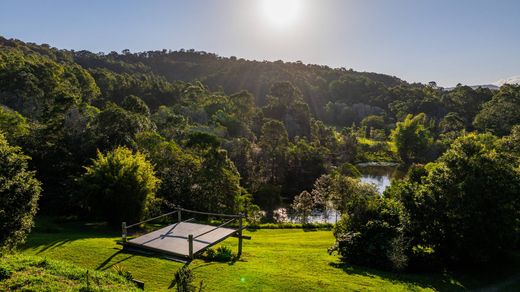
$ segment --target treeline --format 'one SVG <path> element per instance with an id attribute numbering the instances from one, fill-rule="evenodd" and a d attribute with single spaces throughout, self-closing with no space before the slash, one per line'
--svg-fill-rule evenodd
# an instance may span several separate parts
<path id="1" fill-rule="evenodd" d="M 114 52 L 107 54 L 65 50 L 0 38 L 0 129 L 5 137 L 4 149 L 19 159 L 22 168 L 41 182 L 40 212 L 50 214 L 72 214 L 106 220 L 114 224 L 124 220 L 130 222 L 159 213 L 175 204 L 199 210 L 225 212 L 243 212 L 257 219 L 260 208 L 268 213 L 264 220 L 272 220 L 271 211 L 283 201 L 292 202 L 296 194 L 295 209 L 322 208 L 332 200 L 336 209 L 348 214 L 351 202 L 349 195 L 360 191 L 370 198 L 373 192 L 362 187 L 351 188 L 357 183 L 341 178 L 356 175 L 352 164 L 372 159 L 393 160 L 407 165 L 446 160 L 451 145 L 459 143 L 472 131 L 490 132 L 493 140 L 515 138 L 514 126 L 520 124 L 520 86 L 505 85 L 498 91 L 460 86 L 448 92 L 433 84 L 410 84 L 391 76 L 296 63 L 250 61 L 194 51 Z M 27 190 L 25 210 L 31 215 L 36 211 L 35 200 L 40 194 L 40 184 L 32 183 L 33 191 Z M 331 196 L 318 196 L 323 175 L 330 177 L 337 191 Z M 414 173 L 411 187 L 427 186 L 428 166 L 419 178 Z M 336 234 L 355 232 L 360 225 L 353 225 Z M 403 250 L 419 245 L 434 248 L 431 242 L 403 246 Z M 511 158 L 507 167 L 518 168 L 517 161 Z M 27 218 L 20 216 L 20 225 L 27 229 Z M 386 210 L 386 205 L 370 205 L 379 210 Z M 367 218 L 378 213 L 371 208 Z M 414 238 L 408 232 L 402 238 Z M 398 214 L 412 214 L 397 210 Z M 11 178 L 19 184 L 20 178 Z"/>

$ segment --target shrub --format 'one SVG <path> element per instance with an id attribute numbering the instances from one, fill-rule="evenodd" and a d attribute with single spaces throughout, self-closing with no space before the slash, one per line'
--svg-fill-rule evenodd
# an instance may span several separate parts
<path id="1" fill-rule="evenodd" d="M 204 254 L 205 259 L 211 261 L 224 262 L 228 262 L 234 259 L 235 256 L 232 251 L 230 247 L 226 246 L 221 246 L 216 249 L 216 250 L 211 248 L 207 249 Z"/>
<path id="2" fill-rule="evenodd" d="M 117 225 L 123 221 L 130 222 L 136 222 L 141 220 L 144 213 L 147 202 L 153 197 L 159 180 L 155 177 L 153 167 L 140 152 L 132 153 L 132 151 L 124 147 L 118 147 L 105 155 L 99 152 L 96 159 L 92 161 L 92 165 L 85 168 L 87 172 L 80 178 L 80 186 L 85 194 L 88 209 L 95 215 L 106 220 L 111 224 Z"/>
<path id="3" fill-rule="evenodd" d="M 233 255 L 231 248 L 227 246 L 220 246 L 219 248 L 218 246 L 215 256 L 215 260 L 218 261 L 223 262 L 227 262 L 233 259 L 234 256 Z"/>
<path id="4" fill-rule="evenodd" d="M 185 265 L 179 269 L 175 274 L 173 282 L 173 284 L 178 292 L 182 292 L 203 291 L 204 285 L 203 286 L 203 281 L 201 281 L 198 287 L 193 284 L 194 278 L 193 273 L 189 267 L 187 266 L 189 265 Z"/>
<path id="5" fill-rule="evenodd" d="M 334 234 L 337 240 L 336 244 L 329 250 L 329 254 L 336 250 L 345 260 L 351 263 L 386 269 L 400 270 L 406 268 L 408 259 L 406 254 L 407 248 L 407 242 L 403 236 L 402 227 L 402 208 L 400 204 L 394 200 L 381 198 L 371 198 L 364 200 L 355 200 L 355 204 L 351 207 L 356 210 L 343 215 L 334 230 Z"/>
<path id="6" fill-rule="evenodd" d="M 3 264 L 1 265 L 0 266 L 0 281 L 2 281 L 9 278 L 11 276 L 12 272 L 12 268 L 10 266 Z"/>
<path id="7" fill-rule="evenodd" d="M 24 241 L 33 224 L 33 218 L 37 210 L 37 203 L 41 192 L 40 183 L 35 177 L 35 173 L 28 170 L 28 163 L 29 157 L 24 155 L 18 147 L 10 146 L 6 140 L 3 134 L 0 133 L 0 253 L 2 249 L 9 249 Z"/>
<path id="8" fill-rule="evenodd" d="M 122 266 L 116 264 L 116 265 L 113 266 L 113 269 L 117 274 L 130 281 L 133 280 L 133 276 L 130 271 L 125 270 Z"/>

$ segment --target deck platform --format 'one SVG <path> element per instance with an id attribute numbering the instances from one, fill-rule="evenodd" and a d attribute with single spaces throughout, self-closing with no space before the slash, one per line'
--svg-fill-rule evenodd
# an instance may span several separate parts
<path id="1" fill-rule="evenodd" d="M 127 241 L 125 245 L 132 248 L 143 249 L 170 255 L 190 258 L 189 241 L 189 235 L 193 235 L 193 247 L 192 251 L 194 255 L 201 252 L 210 247 L 237 233 L 236 229 L 221 227 L 215 229 L 215 226 L 186 222 L 180 222 L 168 226 Z"/>

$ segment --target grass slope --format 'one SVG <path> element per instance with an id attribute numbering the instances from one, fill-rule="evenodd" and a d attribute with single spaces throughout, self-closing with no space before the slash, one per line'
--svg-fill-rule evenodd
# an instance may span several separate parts
<path id="1" fill-rule="evenodd" d="M 251 241 L 244 241 L 244 253 L 241 260 L 233 263 L 218 263 L 196 260 L 190 265 L 195 275 L 197 284 L 201 279 L 209 291 L 326 291 L 371 290 L 385 291 L 454 290 L 481 287 L 494 283 L 497 277 L 456 277 L 452 275 L 416 275 L 388 273 L 347 265 L 340 262 L 337 256 L 327 254 L 326 249 L 332 245 L 334 239 L 330 231 L 306 231 L 299 229 L 261 229 L 245 233 L 253 237 Z M 30 235 L 28 242 L 23 249 L 24 254 L 37 255 L 67 261 L 89 269 L 109 271 L 116 265 L 132 273 L 135 279 L 144 281 L 146 291 L 162 291 L 170 288 L 175 272 L 182 264 L 158 258 L 123 252 L 115 241 L 119 239 L 118 233 L 107 230 L 104 226 L 75 223 L 51 223 L 47 220 L 38 222 L 36 230 Z M 236 248 L 236 238 L 231 238 L 221 244 Z M 519 288 L 509 282 L 505 288 Z M 512 274 L 506 273 L 499 279 L 505 279 Z M 518 269 L 519 265 L 512 268 Z"/>
<path id="2" fill-rule="evenodd" d="M 134 284 L 130 282 L 121 276 L 112 273 L 90 270 L 59 261 L 46 259 L 40 257 L 23 255 L 18 254 L 2 257 L 0 257 L 0 291 L 16 291 L 20 290 L 27 291 L 139 291 Z"/>

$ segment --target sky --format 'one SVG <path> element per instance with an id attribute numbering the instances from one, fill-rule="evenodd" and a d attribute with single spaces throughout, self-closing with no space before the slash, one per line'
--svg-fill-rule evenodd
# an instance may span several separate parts
<path id="1" fill-rule="evenodd" d="M 520 75 L 520 1 L 496 0 L 245 0 L 93 0 L 86 1 L 63 0 L 0 0 L 0 36 L 14 38 L 27 42 L 46 43 L 59 48 L 100 52 L 120 51 L 126 49 L 134 51 L 169 49 L 192 49 L 215 53 L 224 57 L 235 56 L 244 59 L 298 61 L 394 75 L 410 82 L 423 82 L 436 81 L 439 85 L 449 87 L 459 83 L 471 85 L 491 83 L 501 79 Z"/>

